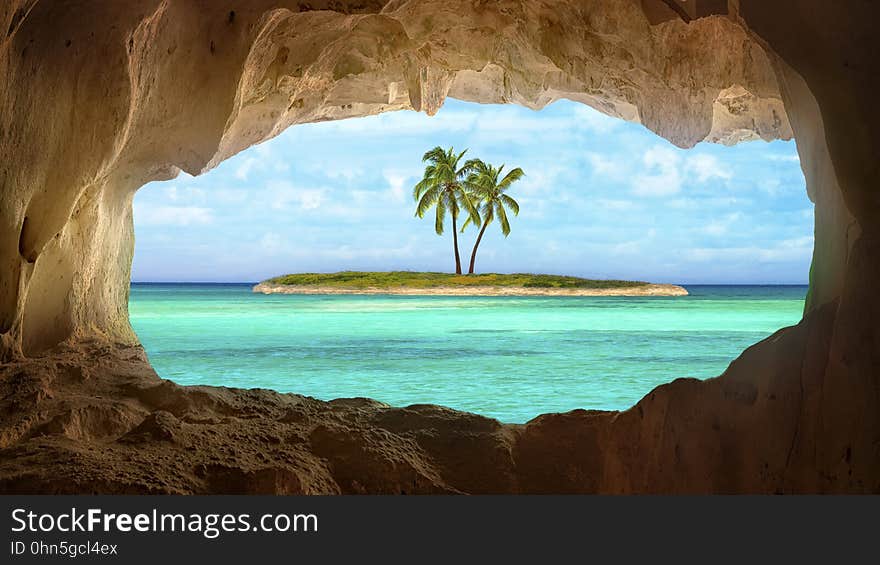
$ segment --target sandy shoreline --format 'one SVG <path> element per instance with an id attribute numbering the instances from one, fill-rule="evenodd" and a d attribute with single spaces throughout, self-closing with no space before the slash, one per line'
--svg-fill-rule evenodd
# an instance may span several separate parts
<path id="1" fill-rule="evenodd" d="M 253 287 L 252 292 L 266 294 L 293 294 L 316 295 L 320 294 L 333 295 L 343 294 L 366 295 L 384 294 L 401 295 L 464 296 L 634 296 L 688 296 L 687 290 L 680 286 L 668 284 L 651 284 L 635 287 L 626 287 L 603 289 L 571 289 L 507 287 L 490 286 L 411 288 L 406 287 L 386 288 L 344 288 L 321 286 L 302 286 L 259 283 Z"/>

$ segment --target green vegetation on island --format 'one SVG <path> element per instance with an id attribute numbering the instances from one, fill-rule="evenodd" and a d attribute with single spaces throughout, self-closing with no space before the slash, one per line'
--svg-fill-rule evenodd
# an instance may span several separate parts
<path id="1" fill-rule="evenodd" d="M 568 276 L 541 274 L 496 274 L 456 275 L 447 273 L 402 271 L 376 272 L 345 271 L 336 273 L 304 273 L 284 275 L 266 280 L 263 284 L 291 286 L 304 286 L 345 289 L 447 288 L 464 287 L 536 288 L 545 289 L 591 289 L 596 290 L 630 288 L 646 286 L 650 283 L 635 281 L 609 280 L 597 280 Z"/>

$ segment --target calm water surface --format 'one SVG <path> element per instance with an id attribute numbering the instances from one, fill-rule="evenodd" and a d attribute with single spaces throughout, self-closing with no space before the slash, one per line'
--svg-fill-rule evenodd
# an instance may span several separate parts
<path id="1" fill-rule="evenodd" d="M 524 422 L 541 413 L 583 408 L 626 409 L 656 386 L 677 377 L 707 378 L 720 374 L 745 347 L 800 319 L 807 286 L 687 286 L 692 296 L 664 298 L 594 297 L 452 297 L 255 295 L 243 284 L 135 284 L 131 285 L 130 318 L 158 374 L 179 383 L 269 388 L 327 399 L 362 395 L 395 405 L 433 403 L 495 417 L 506 422 Z"/>

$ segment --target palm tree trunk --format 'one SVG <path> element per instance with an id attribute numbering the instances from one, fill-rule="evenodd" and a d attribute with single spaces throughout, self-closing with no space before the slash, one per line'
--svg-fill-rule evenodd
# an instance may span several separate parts
<path id="1" fill-rule="evenodd" d="M 473 248 L 471 257 L 470 261 L 469 270 L 468 274 L 473 274 L 475 265 L 475 259 L 477 252 L 478 247 L 480 243 L 487 226 L 488 226 L 488 222 L 484 221 L 481 229 L 476 240 Z"/>
<path id="2" fill-rule="evenodd" d="M 462 274 L 460 257 L 459 253 L 457 233 L 458 233 L 457 226 L 457 215 L 454 210 L 452 213 L 452 220 L 454 247 L 455 260 L 456 268 L 456 274 L 458 275 Z"/>

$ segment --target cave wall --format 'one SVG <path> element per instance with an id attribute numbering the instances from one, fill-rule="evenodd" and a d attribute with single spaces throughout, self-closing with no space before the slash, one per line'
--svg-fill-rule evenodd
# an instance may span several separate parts
<path id="1" fill-rule="evenodd" d="M 83 468 L 105 478 L 104 491 L 221 492 L 258 487 L 266 492 L 385 492 L 411 483 L 428 492 L 880 492 L 880 298 L 880 259 L 877 114 L 872 100 L 880 75 L 876 58 L 878 8 L 869 2 L 728 0 L 726 13 L 712 1 L 710 15 L 686 21 L 664 0 L 433 1 L 347 2 L 133 0 L 128 2 L 13 0 L 0 8 L 0 149 L 0 455 L 15 454 L 23 468 L 0 456 L 0 484 L 7 490 L 65 489 Z M 392 411 L 366 404 L 307 408 L 330 416 L 294 433 L 308 449 L 257 476 L 231 460 L 220 477 L 190 470 L 154 477 L 156 456 L 183 465 L 181 450 L 188 440 L 193 453 L 228 453 L 228 438 L 245 437 L 254 413 L 265 413 L 275 431 L 308 421 L 301 401 L 252 392 L 176 388 L 155 378 L 141 355 L 126 315 L 133 238 L 131 203 L 134 192 L 148 181 L 203 172 L 235 153 L 299 123 L 409 109 L 435 113 L 447 96 L 473 101 L 514 103 L 539 108 L 560 97 L 580 101 L 615 117 L 638 122 L 679 146 L 795 137 L 816 219 L 810 291 L 803 321 L 750 348 L 719 378 L 703 382 L 680 379 L 657 388 L 629 411 L 541 416 L 522 428 L 488 423 L 474 416 Z M 113 466 L 90 456 L 85 442 L 106 438 L 102 457 L 117 457 Z M 193 425 L 216 421 L 229 428 L 219 440 L 212 423 L 193 436 Z M 51 461 L 63 461 L 71 474 L 61 483 Z M 464 453 L 477 475 L 461 475 Z M 138 472 L 132 466 L 141 453 L 151 453 Z M 304 460 L 313 461 L 315 470 L 299 474 Z"/>

